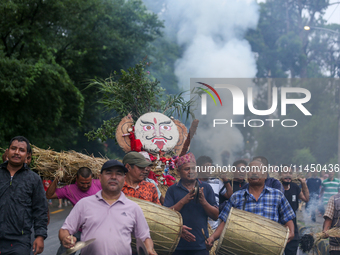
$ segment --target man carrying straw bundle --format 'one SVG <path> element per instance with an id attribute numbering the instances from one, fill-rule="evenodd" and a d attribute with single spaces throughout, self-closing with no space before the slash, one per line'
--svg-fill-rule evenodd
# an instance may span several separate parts
<path id="1" fill-rule="evenodd" d="M 169 187 L 165 197 L 164 206 L 165 206 L 180 212 L 183 218 L 183 227 L 180 241 L 173 255 L 183 255 L 187 254 L 194 255 L 207 255 L 210 253 L 206 250 L 205 243 L 205 237 L 202 232 L 202 228 L 206 236 L 208 234 L 207 223 L 208 217 L 216 221 L 218 217 L 218 209 L 213 190 L 209 184 L 202 182 L 197 179 L 197 172 L 195 171 L 196 163 L 195 157 L 191 152 L 177 159 L 176 166 L 181 179 L 179 182 Z M 199 185 L 198 195 L 196 194 L 194 189 L 197 184 Z"/>
<path id="2" fill-rule="evenodd" d="M 82 167 L 77 170 L 76 183 L 74 184 L 68 185 L 61 188 L 57 188 L 58 178 L 57 176 L 55 179 L 46 191 L 46 195 L 47 199 L 66 199 L 70 200 L 73 206 L 81 199 L 95 194 L 102 189 L 101 186 L 100 181 L 92 178 L 93 175 L 91 170 L 87 167 Z M 58 250 L 57 255 L 63 254 L 66 250 L 61 244 Z M 81 232 L 80 229 L 75 235 L 79 240 L 80 238 Z"/>
<path id="3" fill-rule="evenodd" d="M 87 167 L 82 167 L 78 169 L 76 177 L 76 183 L 65 186 L 61 188 L 57 188 L 57 186 L 59 179 L 57 176 L 55 179 L 47 190 L 46 195 L 47 199 L 69 199 L 73 206 L 81 199 L 88 196 L 96 194 L 101 189 L 101 185 L 99 180 L 93 178 L 92 170 Z"/>
<path id="4" fill-rule="evenodd" d="M 206 240 L 206 244 L 208 249 L 212 247 L 215 240 L 219 238 L 223 230 L 231 208 L 232 207 L 254 213 L 284 225 L 289 228 L 288 242 L 294 238 L 294 225 L 293 220 L 295 215 L 289 203 L 281 191 L 266 186 L 264 183 L 268 172 L 262 171 L 262 165 L 264 164 L 259 161 L 252 161 L 248 166 L 250 171 L 248 176 L 249 186 L 247 189 L 243 189 L 234 193 L 219 216 L 222 221 L 221 223 L 211 237 Z"/>

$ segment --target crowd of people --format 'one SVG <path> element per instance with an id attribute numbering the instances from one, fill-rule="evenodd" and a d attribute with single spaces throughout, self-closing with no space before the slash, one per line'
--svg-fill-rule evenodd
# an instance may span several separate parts
<path id="1" fill-rule="evenodd" d="M 100 171 L 99 179 L 94 179 L 91 168 L 81 167 L 77 172 L 75 184 L 58 187 L 60 181 L 57 176 L 52 182 L 42 182 L 40 177 L 29 168 L 32 152 L 29 141 L 25 137 L 19 136 L 12 139 L 3 157 L 4 163 L 0 165 L 0 254 L 39 254 L 43 252 L 49 220 L 48 202 L 52 199 L 68 199 L 74 206 L 61 228 L 59 232 L 60 246 L 56 254 L 61 254 L 81 240 L 97 239 L 92 244 L 82 249 L 81 254 L 114 254 L 119 255 L 132 254 L 131 243 L 131 234 L 143 243 L 149 255 L 156 255 L 148 224 L 141 208 L 126 197 L 129 196 L 155 203 L 179 212 L 183 220 L 182 232 L 174 255 L 207 255 L 216 240 L 220 238 L 231 210 L 235 208 L 259 215 L 278 223 L 289 229 L 288 241 L 284 251 L 285 255 L 297 254 L 300 237 L 298 231 L 296 216 L 300 201 L 306 202 L 306 209 L 312 221 L 316 221 L 316 213 L 321 213 L 324 219 L 323 231 L 327 234 L 328 230 L 334 227 L 340 227 L 340 196 L 339 191 L 340 181 L 334 177 L 334 172 L 329 171 L 322 181 L 316 171 L 307 179 L 303 177 L 298 178 L 298 184 L 293 181 L 293 170 L 287 165 L 283 167 L 278 179 L 271 177 L 263 168 L 268 166 L 268 160 L 261 156 L 250 159 L 241 159 L 232 163 L 236 170 L 232 179 L 225 176 L 213 177 L 208 174 L 198 176 L 196 166 L 210 168 L 214 162 L 209 156 L 202 156 L 196 159 L 192 153 L 188 153 L 176 159 L 176 165 L 178 180 L 162 195 L 154 179 L 148 178 L 152 164 L 148 153 L 132 151 L 126 154 L 122 161 L 110 160 L 104 163 Z M 340 254 L 340 239 L 330 237 L 330 255 Z M 246 173 L 240 169 L 247 166 L 254 170 Z M 209 237 L 208 223 L 214 231 Z M 32 227 L 34 231 L 34 240 L 32 246 L 31 237 Z"/>

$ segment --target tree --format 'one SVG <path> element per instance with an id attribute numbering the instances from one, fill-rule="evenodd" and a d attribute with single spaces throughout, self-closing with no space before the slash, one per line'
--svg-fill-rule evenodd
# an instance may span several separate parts
<path id="1" fill-rule="evenodd" d="M 315 164 L 316 160 L 314 156 L 311 153 L 309 149 L 310 148 L 305 148 L 301 149 L 294 151 L 294 156 L 292 160 L 292 162 L 298 166 L 302 165 L 302 169 L 303 169 L 307 166 L 308 168 L 310 165 L 311 164 Z"/>
<path id="2" fill-rule="evenodd" d="M 326 30 L 328 29 L 340 31 L 340 26 L 336 24 L 326 25 L 323 15 L 329 4 L 327 0 L 316 0 L 310 1 L 270 0 L 260 4 L 260 18 L 257 28 L 249 30 L 246 36 L 257 56 L 257 66 L 258 70 L 257 77 L 254 81 L 257 86 L 258 92 L 255 105 L 257 109 L 268 109 L 269 96 L 268 90 L 275 86 L 280 94 L 281 87 L 304 87 L 311 92 L 312 98 L 307 105 L 308 110 L 312 113 L 311 117 L 302 117 L 300 111 L 294 107 L 289 109 L 285 119 L 297 119 L 299 123 L 294 129 L 289 129 L 279 126 L 273 128 L 268 126 L 256 130 L 247 128 L 252 139 L 251 148 L 257 146 L 255 154 L 267 155 L 270 161 L 278 164 L 291 162 L 295 151 L 302 150 L 307 147 L 318 163 L 326 163 L 337 155 L 337 119 L 339 106 L 336 100 L 338 93 L 337 87 L 339 83 L 335 80 L 325 78 L 339 77 L 339 35 Z M 264 78 L 314 78 L 309 80 L 279 79 L 261 79 Z M 306 25 L 313 27 L 309 32 L 302 29 Z M 269 117 L 280 118 L 278 112 Z M 270 116 L 263 116 L 263 121 Z M 312 29 L 316 27 L 321 29 Z"/>
<path id="3" fill-rule="evenodd" d="M 33 63 L 29 61 L 22 61 L 12 58 L 0 57 L 0 73 L 1 85 L 0 89 L 2 97 L 0 101 L 0 105 L 3 110 L 0 116 L 0 140 L 7 144 L 10 138 L 16 135 L 21 134 L 29 137 L 31 142 L 39 146 L 43 146 L 52 143 L 57 147 L 61 147 L 63 142 L 73 139 L 83 115 L 83 109 L 84 99 L 80 91 L 76 88 L 66 72 L 62 67 L 56 64 L 51 56 L 42 58 Z"/>
<path id="4" fill-rule="evenodd" d="M 258 70 L 257 77 L 273 77 L 277 78 L 284 77 L 299 77 L 303 78 L 310 77 L 323 77 L 323 68 L 328 69 L 334 69 L 333 65 L 339 61 L 339 48 L 334 45 L 334 34 L 322 32 L 322 30 L 313 30 L 312 34 L 305 31 L 303 28 L 306 25 L 313 27 L 322 27 L 340 30 L 340 26 L 335 24 L 331 25 L 325 25 L 325 21 L 322 17 L 328 5 L 328 0 L 322 0 L 308 1 L 300 0 L 296 1 L 284 0 L 270 0 L 260 4 L 260 18 L 257 28 L 249 30 L 246 37 L 252 46 L 252 50 L 257 53 L 257 64 Z"/>
<path id="5" fill-rule="evenodd" d="M 55 149 L 82 149 L 85 145 L 90 153 L 95 145 L 87 143 L 84 133 L 98 126 L 103 118 L 101 107 L 96 105 L 98 98 L 95 87 L 84 90 L 90 79 L 108 77 L 112 71 L 127 67 L 136 62 L 147 54 L 151 47 L 150 43 L 161 35 L 162 24 L 155 14 L 148 12 L 140 0 L 106 0 L 102 1 L 96 0 L 83 1 L 75 0 L 47 1 L 35 0 L 13 1 L 5 0 L 0 3 L 0 59 L 1 67 L 0 74 L 1 78 L 0 87 L 3 97 L 1 104 L 6 110 L 0 114 L 1 126 L 0 141 L 6 141 L 19 133 L 26 136 L 35 144 L 42 147 L 51 146 Z M 98 141 L 95 148 L 99 149 Z"/>
<path id="6" fill-rule="evenodd" d="M 105 141 L 109 138 L 115 138 L 115 134 L 116 128 L 123 117 L 131 114 L 135 121 L 145 113 L 155 111 L 164 113 L 165 115 L 183 117 L 183 113 L 187 119 L 191 113 L 192 114 L 191 108 L 193 100 L 186 101 L 183 97 L 183 92 L 175 95 L 169 94 L 165 95 L 165 89 L 159 86 L 159 81 L 155 80 L 145 68 L 151 64 L 145 61 L 139 63 L 133 68 L 129 68 L 127 71 L 121 70 L 121 76 L 114 72 L 114 75 L 104 80 L 95 80 L 90 84 L 90 88 L 94 86 L 98 88 L 102 96 L 101 100 L 99 102 L 105 106 L 106 110 L 110 112 L 115 116 L 104 122 L 101 127 L 86 134 L 89 139 L 92 140 L 99 138 L 103 141 Z"/>

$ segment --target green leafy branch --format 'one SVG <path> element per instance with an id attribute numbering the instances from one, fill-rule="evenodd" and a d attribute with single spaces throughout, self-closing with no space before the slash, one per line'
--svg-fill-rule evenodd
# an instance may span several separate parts
<path id="1" fill-rule="evenodd" d="M 106 111 L 114 115 L 111 119 L 104 121 L 101 127 L 96 130 L 95 129 L 84 135 L 90 140 L 101 139 L 103 142 L 109 138 L 114 139 L 116 128 L 122 118 L 129 114 L 136 120 L 145 113 L 154 111 L 161 112 L 169 117 L 171 116 L 188 119 L 190 116 L 194 117 L 192 111 L 193 99 L 186 101 L 184 96 L 185 92 L 181 92 L 175 95 L 166 95 L 165 89 L 160 86 L 158 81 L 153 78 L 148 71 L 144 70 L 151 64 L 145 60 L 130 68 L 126 71 L 122 70 L 119 76 L 116 71 L 112 76 L 104 80 L 95 79 L 90 82 L 89 86 L 95 86 L 101 95 L 101 98 L 98 102 L 103 105 Z"/>

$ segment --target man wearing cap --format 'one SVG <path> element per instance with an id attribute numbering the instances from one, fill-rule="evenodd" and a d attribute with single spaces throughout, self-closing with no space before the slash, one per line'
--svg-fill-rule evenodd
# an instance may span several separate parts
<path id="1" fill-rule="evenodd" d="M 131 234 L 142 241 L 145 245 L 149 255 L 157 255 L 154 249 L 148 225 L 141 209 L 136 203 L 128 199 L 122 191 L 126 176 L 127 170 L 122 163 L 116 160 L 110 160 L 103 165 L 99 178 L 102 186 L 102 190 L 97 192 L 95 195 L 84 198 L 77 203 L 65 221 L 59 232 L 59 238 L 65 248 L 70 248 L 74 246 L 76 239 L 73 234 L 77 232 L 78 228 L 82 226 L 82 239 L 85 240 L 96 238 L 94 242 L 82 249 L 81 254 L 86 255 L 98 254 L 107 255 L 129 255 L 132 253 L 131 248 Z"/>
<path id="2" fill-rule="evenodd" d="M 164 205 L 181 213 L 183 220 L 183 227 L 180 241 L 173 255 L 183 255 L 187 254 L 194 255 L 207 255 L 210 253 L 206 250 L 205 241 L 205 237 L 203 236 L 202 229 L 203 229 L 206 237 L 208 237 L 207 221 L 209 216 L 212 220 L 217 220 L 218 216 L 218 209 L 215 197 L 214 192 L 210 185 L 197 179 L 197 172 L 195 171 L 196 161 L 193 153 L 189 153 L 177 159 L 176 166 L 179 174 L 181 178 L 179 182 L 169 187 L 165 197 Z M 199 193 L 197 198 L 194 192 L 196 182 L 199 186 Z"/>
<path id="3" fill-rule="evenodd" d="M 157 190 L 154 184 L 144 181 L 145 175 L 145 168 L 152 165 L 152 162 L 146 160 L 144 156 L 137 152 L 131 151 L 124 156 L 123 161 L 124 165 L 128 171 L 122 191 L 125 195 L 130 196 L 152 202 L 160 205 L 160 202 L 158 196 Z"/>

